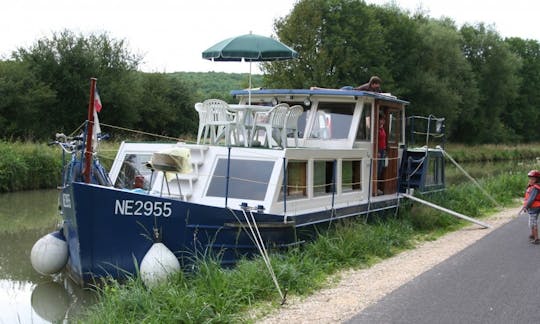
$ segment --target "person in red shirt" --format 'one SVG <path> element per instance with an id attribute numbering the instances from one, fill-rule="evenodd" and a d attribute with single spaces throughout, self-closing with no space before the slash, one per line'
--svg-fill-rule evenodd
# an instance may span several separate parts
<path id="1" fill-rule="evenodd" d="M 378 151 L 377 158 L 378 156 L 377 167 L 377 178 L 379 186 L 381 188 L 383 187 L 383 183 L 381 182 L 383 171 L 384 166 L 385 168 L 385 162 L 387 143 L 387 135 L 384 126 L 385 122 L 385 118 L 382 114 L 379 117 L 379 122 L 378 137 L 377 141 L 378 145 Z M 378 189 L 378 194 L 383 194 L 383 190 Z"/>

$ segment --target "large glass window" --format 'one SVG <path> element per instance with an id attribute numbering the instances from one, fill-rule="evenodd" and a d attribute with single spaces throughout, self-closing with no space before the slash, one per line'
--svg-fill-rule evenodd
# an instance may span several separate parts
<path id="1" fill-rule="evenodd" d="M 307 161 L 288 161 L 287 166 L 287 199 L 298 199 L 307 197 Z M 283 186 L 280 190 L 279 200 L 283 200 Z"/>
<path id="2" fill-rule="evenodd" d="M 362 110 L 362 114 L 360 119 L 356 136 L 356 140 L 359 141 L 370 141 L 371 139 L 371 114 L 372 104 L 370 103 L 365 103 Z"/>
<path id="3" fill-rule="evenodd" d="M 401 111 L 390 110 L 388 114 L 388 142 L 398 144 L 401 140 L 402 142 L 401 135 L 401 128 L 402 122 L 401 115 Z"/>
<path id="4" fill-rule="evenodd" d="M 314 180 L 313 190 L 314 192 L 314 196 L 319 196 L 333 193 L 333 189 L 334 161 L 314 161 L 314 174 L 313 172 Z"/>
<path id="5" fill-rule="evenodd" d="M 348 138 L 349 131 L 351 126 L 355 103 L 333 103 L 321 102 L 318 104 L 316 117 L 310 136 L 311 138 L 326 139 L 344 139 Z"/>
<path id="6" fill-rule="evenodd" d="M 228 197 L 233 198 L 251 200 L 264 200 L 270 178 L 274 165 L 274 161 L 260 161 L 254 160 L 230 159 L 228 191 Z M 215 168 L 206 196 L 225 197 L 227 178 L 227 159 L 223 158 L 218 160 L 217 164 Z"/>
<path id="7" fill-rule="evenodd" d="M 144 176 L 144 183 L 142 184 L 142 188 L 147 190 L 151 186 L 150 182 L 151 176 L 151 170 L 146 167 L 146 163 L 152 158 L 152 154 L 126 154 L 119 173 L 116 180 L 114 186 L 118 188 L 132 189 L 135 188 L 135 176 Z M 153 183 L 155 181 L 155 177 L 152 180 Z"/>
<path id="8" fill-rule="evenodd" d="M 362 185 L 361 180 L 362 182 L 361 171 L 361 166 L 362 160 L 342 160 L 342 192 L 358 191 L 362 190 Z"/>

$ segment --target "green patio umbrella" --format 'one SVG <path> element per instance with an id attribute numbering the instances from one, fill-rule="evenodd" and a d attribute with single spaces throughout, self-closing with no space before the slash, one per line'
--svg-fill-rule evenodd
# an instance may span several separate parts
<path id="1" fill-rule="evenodd" d="M 250 61 L 249 74 L 249 89 L 251 89 L 251 62 L 275 61 L 292 59 L 298 57 L 298 53 L 286 45 L 272 38 L 251 33 L 226 39 L 210 47 L 202 53 L 202 58 L 215 61 Z M 251 99 L 249 95 L 249 103 L 251 103 Z"/>

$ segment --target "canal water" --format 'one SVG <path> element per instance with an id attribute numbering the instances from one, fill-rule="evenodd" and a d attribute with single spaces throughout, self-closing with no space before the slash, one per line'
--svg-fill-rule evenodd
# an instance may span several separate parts
<path id="1" fill-rule="evenodd" d="M 58 213 L 57 189 L 0 194 L 0 241 L 2 245 L 0 252 L 0 323 L 50 323 L 67 322 L 96 301 L 95 295 L 92 291 L 81 288 L 61 274 L 53 276 L 43 276 L 39 274 L 32 268 L 30 260 L 30 252 L 33 245 L 40 237 L 56 230 L 61 219 Z"/>

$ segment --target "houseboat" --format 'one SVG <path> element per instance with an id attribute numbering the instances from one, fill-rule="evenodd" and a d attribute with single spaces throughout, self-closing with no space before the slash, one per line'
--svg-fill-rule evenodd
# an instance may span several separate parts
<path id="1" fill-rule="evenodd" d="M 213 255 L 224 265 L 231 265 L 241 258 L 259 254 L 261 247 L 279 249 L 300 244 L 304 236 L 317 225 L 396 208 L 402 198 L 401 193 L 413 188 L 419 190 L 438 190 L 444 188 L 444 160 L 441 148 L 407 147 L 405 142 L 407 122 L 405 112 L 408 102 L 387 94 L 350 90 L 314 89 L 251 89 L 231 91 L 237 104 L 227 104 L 218 100 L 208 100 L 196 105 L 200 120 L 197 143 L 159 143 L 123 142 L 112 166 L 106 173 L 95 157 L 75 148 L 87 148 L 92 136 L 80 136 L 80 145 L 73 145 L 73 160 L 66 165 L 59 202 L 63 221 L 62 233 L 67 243 L 69 257 L 66 266 L 67 273 L 77 282 L 86 284 L 100 277 L 120 278 L 136 273 L 149 249 L 158 242 L 168 248 L 184 268 L 200 256 Z M 443 130 L 442 119 L 429 118 L 422 121 L 430 123 L 423 132 L 440 136 Z M 385 118 L 386 154 L 379 158 L 379 120 Z"/>

